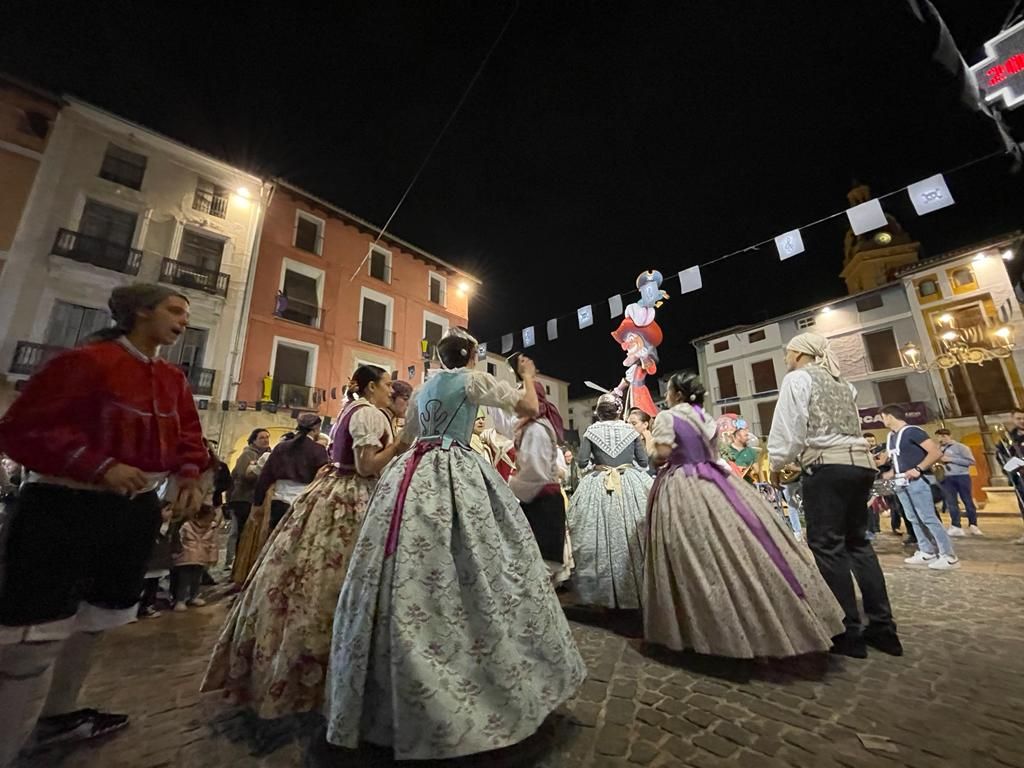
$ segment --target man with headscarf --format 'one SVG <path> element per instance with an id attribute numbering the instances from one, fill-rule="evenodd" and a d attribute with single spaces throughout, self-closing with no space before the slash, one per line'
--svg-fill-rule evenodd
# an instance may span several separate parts
<path id="1" fill-rule="evenodd" d="M 864 659 L 868 644 L 894 656 L 903 654 L 891 613 L 884 577 L 873 549 L 867 538 L 869 494 L 875 477 L 875 465 L 861 431 L 855 388 L 841 376 L 839 366 L 826 338 L 817 334 L 804 332 L 787 343 L 785 359 L 789 371 L 783 380 L 767 444 L 773 474 L 796 462 L 802 469 L 803 506 L 807 524 L 807 540 L 822 574 L 844 611 L 846 632 L 833 638 L 833 652 Z M 851 573 L 861 589 L 868 626 L 862 628 Z"/>
<path id="2" fill-rule="evenodd" d="M 539 406 L 539 414 L 534 418 L 511 422 L 505 414 L 497 409 L 491 409 L 491 416 L 497 431 L 514 440 L 516 453 L 515 473 L 508 483 L 518 499 L 537 540 L 541 553 L 549 568 L 553 584 L 557 585 L 568 580 L 571 570 L 566 554 L 566 505 L 561 486 L 564 458 L 559 448 L 564 436 L 563 420 L 556 407 L 547 399 L 544 385 L 535 380 L 534 384 Z M 507 361 L 517 372 L 520 353 L 516 353 Z"/>
<path id="3" fill-rule="evenodd" d="M 95 644 L 102 631 L 135 621 L 147 563 L 161 522 L 161 503 L 156 490 L 166 483 L 177 490 L 172 501 L 184 516 L 197 510 L 202 500 L 198 479 L 210 462 L 192 392 L 182 370 L 158 357 L 159 347 L 172 345 L 184 332 L 189 319 L 189 299 L 167 286 L 140 283 L 115 288 L 108 303 L 115 325 L 94 335 L 81 347 L 63 352 L 37 371 L 0 421 L 0 449 L 24 465 L 26 474 L 18 502 L 7 523 L 7 540 L 1 557 L 7 567 L 0 594 L 0 767 L 12 763 L 34 726 L 37 744 L 93 738 L 126 727 L 129 716 L 78 708 L 77 700 Z"/>

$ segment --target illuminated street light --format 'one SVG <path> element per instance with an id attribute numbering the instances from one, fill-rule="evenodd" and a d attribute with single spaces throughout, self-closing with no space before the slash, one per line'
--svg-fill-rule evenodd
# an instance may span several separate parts
<path id="1" fill-rule="evenodd" d="M 956 329 L 952 315 L 945 314 L 935 319 L 940 328 L 948 325 L 948 329 L 940 335 L 942 351 L 931 363 L 924 360 L 920 349 L 913 343 L 906 344 L 902 349 L 902 356 L 905 366 L 919 373 L 926 373 L 936 369 L 947 370 L 959 368 L 963 382 L 976 417 L 980 436 L 989 471 L 990 481 L 994 486 L 1003 486 L 1008 483 L 996 456 L 995 447 L 968 370 L 968 365 L 979 365 L 1009 357 L 1014 349 L 1013 330 L 1010 326 L 1002 326 L 991 332 L 993 343 L 989 346 L 976 346 L 977 341 L 985 339 L 984 329 Z"/>

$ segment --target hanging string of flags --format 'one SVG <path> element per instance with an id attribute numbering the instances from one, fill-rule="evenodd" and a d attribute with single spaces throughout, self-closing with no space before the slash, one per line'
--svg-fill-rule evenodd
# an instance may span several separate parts
<path id="1" fill-rule="evenodd" d="M 916 213 L 921 216 L 952 206 L 955 201 L 945 178 L 968 168 L 1006 154 L 1005 150 L 1000 150 L 966 162 L 943 173 L 939 173 L 846 209 L 841 210 L 779 235 L 710 259 L 665 277 L 665 282 L 678 279 L 680 295 L 695 292 L 703 288 L 702 269 L 742 254 L 758 250 L 766 245 L 774 244 L 781 262 L 805 252 L 802 232 L 831 220 L 845 215 L 854 234 L 860 235 L 884 226 L 888 223 L 880 201 L 906 192 Z M 481 342 L 479 346 L 479 359 L 485 358 L 489 351 L 499 350 L 502 355 L 510 355 L 519 339 L 524 350 L 537 344 L 536 325 L 524 327 L 519 333 L 510 332 L 491 342 Z M 546 322 L 546 336 L 548 343 L 559 339 L 560 324 L 573 317 L 579 330 L 585 329 L 595 324 L 594 302 L 579 307 L 573 312 L 555 317 Z M 612 319 L 623 315 L 623 294 L 617 294 L 606 299 L 609 314 Z"/>

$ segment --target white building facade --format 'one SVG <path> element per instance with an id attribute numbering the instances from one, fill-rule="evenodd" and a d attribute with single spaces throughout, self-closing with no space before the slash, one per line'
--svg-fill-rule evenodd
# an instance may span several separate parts
<path id="1" fill-rule="evenodd" d="M 893 282 L 872 290 L 792 312 L 765 323 L 728 329 L 693 340 L 714 414 L 737 413 L 750 422 L 755 434 L 766 435 L 770 428 L 781 380 L 785 374 L 784 349 L 789 340 L 803 331 L 813 331 L 829 338 L 843 373 L 857 387 L 857 401 L 866 430 L 879 428 L 873 410 L 891 402 L 925 408 L 928 421 L 961 421 L 966 429 L 974 422 L 959 369 L 919 374 L 906 366 L 901 350 L 910 342 L 921 348 L 928 363 L 940 352 L 941 323 L 953 318 L 958 329 L 978 328 L 978 347 L 990 344 L 993 330 L 1006 324 L 1015 332 L 1021 331 L 1021 312 L 1003 261 L 1018 249 L 1021 238 L 1016 234 L 916 263 L 902 270 Z M 1011 357 L 967 368 L 985 413 L 1006 414 L 1021 398 L 1020 371 L 1024 354 L 1015 350 Z"/>
<path id="2" fill-rule="evenodd" d="M 81 102 L 69 101 L 60 110 L 0 280 L 0 366 L 4 382 L 2 406 L 9 403 L 19 382 L 59 349 L 75 346 L 94 331 L 111 324 L 106 302 L 114 287 L 139 281 L 169 284 L 190 298 L 191 317 L 187 333 L 161 354 L 184 369 L 198 399 L 226 397 L 230 376 L 224 374 L 237 350 L 241 320 L 251 278 L 251 263 L 270 186 L 256 177 Z"/>
<path id="3" fill-rule="evenodd" d="M 569 422 L 568 409 L 570 405 L 568 395 L 569 382 L 542 374 L 538 374 L 537 380 L 544 386 L 547 399 L 557 408 L 565 423 L 566 428 L 569 429 Z M 493 353 L 488 353 L 484 360 L 478 361 L 477 370 L 483 370 L 495 377 L 500 381 L 516 384 L 518 383 L 516 375 L 503 356 Z"/>

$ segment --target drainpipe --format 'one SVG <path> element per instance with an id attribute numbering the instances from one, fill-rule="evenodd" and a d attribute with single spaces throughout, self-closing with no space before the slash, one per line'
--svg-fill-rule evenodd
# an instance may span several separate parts
<path id="1" fill-rule="evenodd" d="M 239 322 L 234 335 L 234 340 L 227 372 L 228 376 L 222 387 L 221 401 L 231 401 L 237 392 L 242 355 L 246 341 L 255 274 L 258 263 L 258 257 L 264 220 L 274 192 L 274 186 L 270 183 L 265 183 L 262 188 L 255 230 L 252 237 L 250 251 L 250 259 Z"/>

